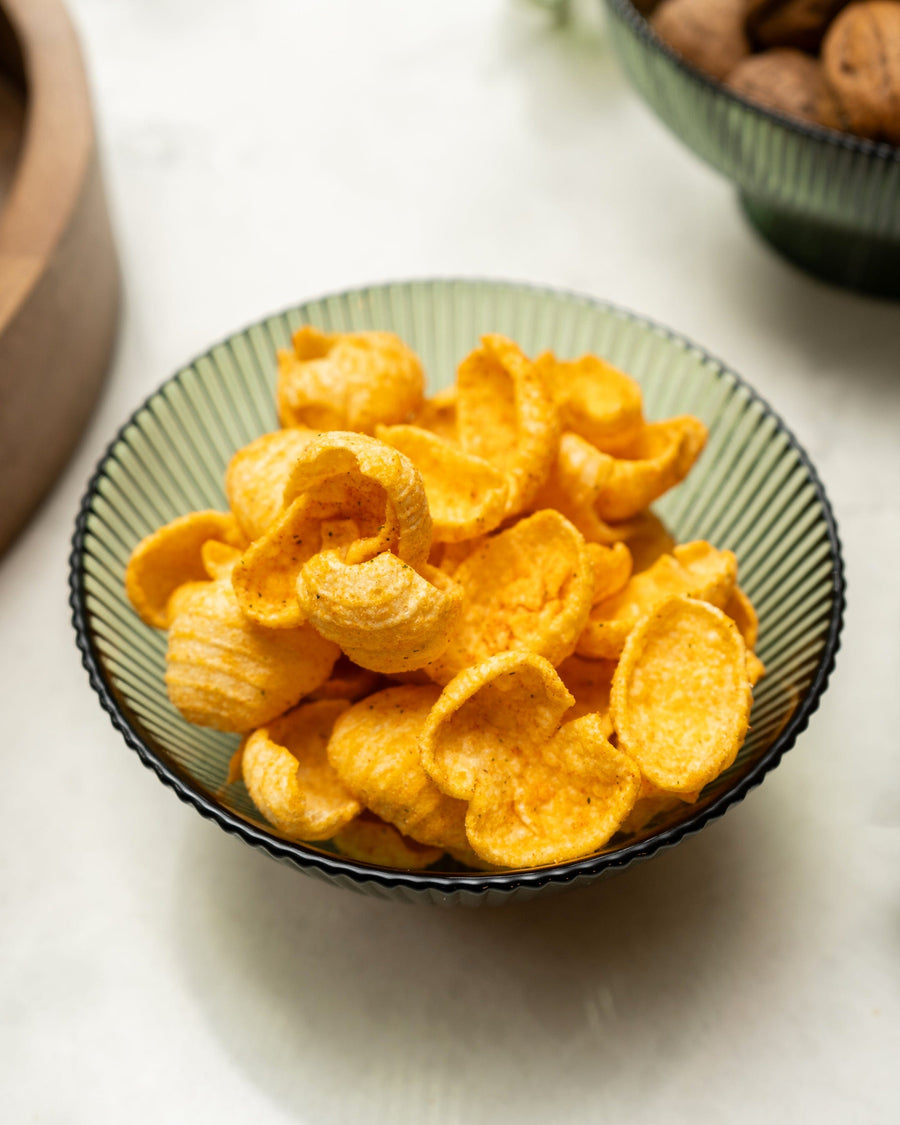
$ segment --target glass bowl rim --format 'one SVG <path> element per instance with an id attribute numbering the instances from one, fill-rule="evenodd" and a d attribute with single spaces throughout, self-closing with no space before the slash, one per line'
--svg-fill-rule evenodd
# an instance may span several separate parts
<path id="1" fill-rule="evenodd" d="M 608 301 L 565 288 L 497 278 L 442 276 L 386 281 L 327 292 L 259 318 L 202 351 L 159 384 L 131 413 L 105 448 L 90 478 L 78 508 L 69 557 L 69 604 L 77 645 L 91 685 L 114 727 L 146 766 L 185 803 L 228 833 L 280 860 L 330 880 L 348 878 L 361 888 L 373 882 L 384 888 L 442 895 L 500 893 L 594 878 L 665 850 L 697 832 L 739 802 L 773 770 L 806 727 L 818 707 L 836 663 L 846 601 L 844 567 L 836 520 L 818 473 L 797 438 L 774 409 L 741 375 L 684 335 Z M 729 377 L 771 418 L 806 471 L 823 517 L 832 558 L 832 606 L 823 650 L 812 680 L 793 714 L 765 753 L 748 773 L 707 807 L 665 829 L 613 851 L 541 867 L 492 872 L 407 871 L 362 863 L 278 836 L 233 813 L 167 763 L 132 727 L 106 675 L 89 626 L 83 564 L 88 519 L 111 456 L 131 425 L 165 387 L 178 382 L 197 362 L 269 320 L 298 313 L 328 301 L 364 296 L 377 291 L 439 286 L 481 286 L 503 288 L 593 307 L 652 330 L 715 369 L 717 378 Z"/>
<path id="2" fill-rule="evenodd" d="M 792 117 L 773 108 L 762 105 L 731 89 L 687 61 L 655 32 L 647 18 L 641 14 L 630 0 L 606 0 L 606 2 L 645 46 L 665 56 L 686 77 L 711 94 L 722 97 L 759 117 L 776 123 L 792 133 L 812 141 L 821 142 L 853 154 L 891 163 L 900 163 L 900 146 L 870 140 Z"/>

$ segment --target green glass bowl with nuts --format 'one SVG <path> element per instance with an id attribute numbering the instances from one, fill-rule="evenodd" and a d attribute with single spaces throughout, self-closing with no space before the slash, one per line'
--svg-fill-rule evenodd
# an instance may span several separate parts
<path id="1" fill-rule="evenodd" d="M 631 83 L 659 117 L 696 154 L 736 184 L 742 209 L 755 228 L 776 250 L 799 267 L 823 280 L 879 296 L 900 299 L 900 146 L 875 142 L 796 119 L 750 101 L 688 63 L 659 37 L 631 0 L 606 0 L 611 43 Z"/>

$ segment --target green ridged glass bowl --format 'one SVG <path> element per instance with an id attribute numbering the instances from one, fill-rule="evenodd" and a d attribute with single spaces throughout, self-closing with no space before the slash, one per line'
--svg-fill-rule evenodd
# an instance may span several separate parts
<path id="1" fill-rule="evenodd" d="M 824 690 L 835 660 L 843 610 L 842 563 L 836 529 L 826 495 L 807 457 L 779 418 L 737 375 L 686 340 L 638 317 L 586 297 L 507 283 L 442 280 L 382 285 L 311 301 L 239 332 L 184 367 L 152 394 L 116 435 L 91 479 L 78 514 L 71 556 L 70 599 L 79 648 L 93 688 L 125 742 L 184 801 L 230 833 L 313 876 L 385 897 L 455 903 L 504 902 L 556 887 L 584 884 L 670 846 L 720 815 L 762 780 L 804 729 Z M 135 544 L 154 529 L 188 510 L 226 507 L 222 476 L 233 451 L 277 424 L 273 397 L 276 375 L 275 352 L 303 322 L 331 331 L 386 329 L 396 331 L 421 355 L 433 391 L 453 380 L 457 363 L 487 330 L 509 334 L 530 354 L 551 348 L 564 357 L 595 351 L 629 372 L 642 384 L 648 418 L 693 412 L 710 426 L 709 444 L 688 479 L 656 506 L 679 539 L 705 538 L 738 554 L 742 584 L 758 607 L 761 622 L 759 652 L 769 671 L 755 693 L 751 732 L 733 766 L 705 790 L 697 804 L 653 823 L 637 836 L 613 841 L 601 854 L 556 866 L 492 874 L 437 870 L 418 872 L 389 870 L 350 861 L 321 845 L 304 845 L 281 838 L 258 816 L 241 784 L 222 789 L 239 737 L 191 726 L 169 704 L 164 685 L 165 636 L 144 625 L 131 610 L 123 589 L 124 566 Z"/>
<path id="2" fill-rule="evenodd" d="M 737 185 L 741 205 L 751 223 L 773 247 L 799 267 L 829 282 L 894 299 L 900 298 L 900 149 L 800 122 L 753 104 L 687 64 L 658 38 L 629 0 L 606 0 L 612 44 L 630 81 L 664 123 L 698 155 Z"/>

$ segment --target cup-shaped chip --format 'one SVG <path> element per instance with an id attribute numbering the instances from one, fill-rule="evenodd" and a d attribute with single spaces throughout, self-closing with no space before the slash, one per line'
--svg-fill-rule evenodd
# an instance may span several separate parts
<path id="1" fill-rule="evenodd" d="M 462 361 L 457 374 L 457 426 L 461 448 L 487 461 L 508 476 L 509 488 L 507 515 L 514 515 L 526 509 L 550 472 L 559 438 L 559 416 L 552 394 L 542 375 L 513 342 L 498 334 L 482 337 L 481 346 Z"/>
<path id="2" fill-rule="evenodd" d="M 368 332 L 341 334 L 325 334 L 306 325 L 294 334 L 292 351 L 280 350 L 277 395 L 279 418 L 283 427 L 303 426 L 319 430 L 351 430 L 372 434 L 377 423 L 394 424 L 409 421 L 422 404 L 424 391 L 424 374 L 418 357 L 398 336 L 388 332 Z"/>
<path id="3" fill-rule="evenodd" d="M 244 742 L 241 764 L 245 785 L 256 808 L 281 834 L 292 840 L 328 840 L 360 814 L 363 808 L 342 782 L 328 761 L 327 746 L 333 726 L 348 704 L 337 699 L 303 704 L 252 733 Z"/>
<path id="4" fill-rule="evenodd" d="M 548 352 L 534 362 L 545 373 L 559 408 L 563 427 L 585 438 L 600 450 L 614 454 L 632 441 L 644 424 L 641 387 L 630 377 L 601 358 L 593 355 L 586 355 L 572 361 L 560 361 Z"/>
<path id="5" fill-rule="evenodd" d="M 600 719 L 592 714 L 566 722 L 529 765 L 519 771 L 512 762 L 508 771 L 491 771 L 477 788 L 467 812 L 466 829 L 472 850 L 488 863 L 510 867 L 524 867 L 563 862 L 584 856 L 601 849 L 620 828 L 634 806 L 641 784 L 641 774 L 636 762 L 608 742 Z"/>
<path id="6" fill-rule="evenodd" d="M 317 502 L 326 506 L 334 501 L 343 517 L 355 519 L 362 529 L 362 537 L 379 541 L 378 550 L 393 549 L 402 561 L 416 567 L 427 560 L 432 538 L 432 528 L 424 482 L 412 461 L 398 450 L 365 435 L 342 432 L 320 434 L 295 463 L 284 492 L 286 506 L 303 493 L 316 497 Z M 373 509 L 370 495 L 374 487 L 383 495 L 383 504 Z M 380 546 L 379 533 L 388 529 L 397 540 Z M 373 557 L 374 549 L 364 557 Z"/>
<path id="7" fill-rule="evenodd" d="M 432 541 L 436 543 L 468 540 L 494 530 L 506 516 L 508 489 L 506 476 L 481 458 L 465 452 L 457 446 L 417 426 L 379 427 L 375 430 L 377 437 L 409 458 L 421 474 L 432 520 Z"/>
<path id="8" fill-rule="evenodd" d="M 532 501 L 533 509 L 554 508 L 564 515 L 581 533 L 588 542 L 611 544 L 627 539 L 635 529 L 632 520 L 613 525 L 598 514 L 595 500 L 614 468 L 615 458 L 599 450 L 584 438 L 572 432 L 564 432 L 560 438 L 551 471 Z"/>
<path id="9" fill-rule="evenodd" d="M 303 617 L 322 635 L 337 643 L 348 657 L 363 668 L 382 673 L 397 673 L 419 668 L 440 656 L 456 629 L 462 612 L 463 591 L 444 572 L 425 564 L 418 571 L 388 551 L 364 563 L 347 564 L 336 551 L 323 551 L 306 562 L 297 580 L 297 595 Z"/>
<path id="10" fill-rule="evenodd" d="M 586 545 L 593 567 L 594 586 L 591 604 L 595 604 L 615 595 L 625 587 L 632 574 L 632 558 L 629 548 L 622 542 L 606 545 L 591 542 Z"/>
<path id="11" fill-rule="evenodd" d="M 673 555 L 662 555 L 647 569 L 633 576 L 618 594 L 592 606 L 586 626 L 577 641 L 577 654 L 593 658 L 616 659 L 621 653 L 628 635 L 640 619 L 671 595 L 682 594 L 709 602 L 720 608 L 725 605 L 736 581 L 737 563 L 732 551 L 719 551 L 704 541 L 700 540 L 676 547 Z"/>
<path id="12" fill-rule="evenodd" d="M 557 672 L 569 692 L 573 695 L 575 702 L 566 717 L 572 719 L 588 713 L 598 717 L 605 737 L 610 738 L 614 731 L 610 710 L 610 697 L 612 681 L 616 663 L 609 660 L 592 660 L 573 655 L 558 665 Z"/>
<path id="13" fill-rule="evenodd" d="M 340 648 L 308 626 L 290 630 L 269 630 L 249 620 L 242 612 L 228 579 L 189 585 L 178 596 L 177 609 L 169 628 L 165 679 L 170 701 L 189 722 L 222 730 L 244 733 L 263 725 L 283 714 L 329 678 Z"/>
<path id="14" fill-rule="evenodd" d="M 422 768 L 417 740 L 441 690 L 434 686 L 399 685 L 378 692 L 356 703 L 341 716 L 330 738 L 328 752 L 330 762 L 347 787 L 373 813 L 419 843 L 442 848 L 466 848 L 465 824 L 466 803 L 443 794 Z"/>
<path id="15" fill-rule="evenodd" d="M 271 628 L 293 628 L 305 620 L 297 596 L 297 583 L 302 567 L 320 551 L 340 547 L 343 560 L 349 564 L 364 562 L 390 549 L 402 560 L 417 568 L 427 559 L 431 540 L 431 521 L 422 477 L 407 457 L 374 438 L 343 432 L 319 434 L 295 461 L 283 494 L 285 509 L 272 526 L 249 547 L 234 573 L 233 583 L 243 611 L 255 621 Z"/>
<path id="16" fill-rule="evenodd" d="M 523 754 L 549 740 L 558 728 L 562 717 L 575 701 L 551 664 L 544 658 L 528 652 L 504 652 L 464 669 L 442 691 L 425 722 L 419 741 L 422 766 L 442 792 L 462 800 L 469 800 L 476 790 L 480 777 L 490 771 L 500 746 L 507 746 L 502 758 L 522 747 Z"/>
<path id="17" fill-rule="evenodd" d="M 402 870 L 422 870 L 439 861 L 444 856 L 444 849 L 422 844 L 402 834 L 395 828 L 368 811 L 364 812 L 335 834 L 333 842 L 338 851 L 349 858 L 360 862 Z"/>
<path id="18" fill-rule="evenodd" d="M 560 513 L 547 509 L 522 519 L 506 530 L 488 538 L 454 571 L 453 579 L 464 591 L 461 619 L 442 655 L 427 670 L 437 683 L 446 683 L 464 668 L 497 653 L 515 649 L 533 652 L 557 664 L 571 654 L 588 618 L 594 589 L 594 569 L 584 539 Z"/>
<path id="19" fill-rule="evenodd" d="M 627 447 L 619 452 L 607 477 L 596 494 L 594 506 L 599 517 L 606 521 L 623 521 L 635 516 L 685 477 L 704 447 L 708 429 L 699 419 L 687 415 L 645 425 Z"/>
<path id="20" fill-rule="evenodd" d="M 695 794 L 733 763 L 748 728 L 752 692 L 747 678 L 746 647 L 734 622 L 715 606 L 678 594 L 657 605 L 630 633 L 613 679 L 611 706 L 619 747 L 639 764 L 642 774 L 653 785 L 669 794 Z"/>
<path id="21" fill-rule="evenodd" d="M 209 540 L 215 540 L 237 547 L 244 545 L 244 537 L 232 513 L 209 510 L 191 512 L 175 519 L 141 540 L 133 550 L 125 571 L 125 590 L 133 608 L 145 624 L 164 630 L 169 624 L 168 602 L 175 590 L 186 583 L 203 581 L 208 578 L 202 555 L 203 545 Z"/>
<path id="22" fill-rule="evenodd" d="M 225 489 L 230 508 L 247 537 L 252 542 L 265 532 L 277 519 L 283 508 L 283 493 L 295 462 L 309 443 L 318 435 L 317 431 L 304 428 L 289 428 L 263 434 L 235 453 L 228 464 L 225 476 Z"/>
<path id="23" fill-rule="evenodd" d="M 413 424 L 434 434 L 453 444 L 458 444 L 457 415 L 457 388 L 454 384 L 440 390 L 425 400 L 413 420 Z"/>
<path id="24" fill-rule="evenodd" d="M 444 689 L 423 727 L 420 742 L 422 766 L 443 791 L 469 803 L 465 828 L 472 849 L 486 863 L 511 867 L 563 861 L 596 850 L 608 840 L 634 804 L 641 784 L 637 766 L 607 742 L 599 715 L 587 714 L 559 726 L 574 700 L 549 662 L 530 653 L 504 653 L 463 671 Z"/>

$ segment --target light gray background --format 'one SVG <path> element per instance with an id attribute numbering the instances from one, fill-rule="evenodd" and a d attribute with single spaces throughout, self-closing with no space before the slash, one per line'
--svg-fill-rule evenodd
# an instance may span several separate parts
<path id="1" fill-rule="evenodd" d="M 900 622 L 900 453 L 900 308 L 824 287 L 794 272 L 754 237 L 738 213 L 731 190 L 666 134 L 625 85 L 594 9 L 582 6 L 578 28 L 555 28 L 545 13 L 513 0 L 71 0 L 92 76 L 106 174 L 128 291 L 117 358 L 94 420 L 66 475 L 0 569 L 2 786 L 0 793 L 0 1083 L 4 1122 L 149 1122 L 699 1122 L 898 1121 L 898 1054 Z M 695 338 L 743 373 L 787 419 L 821 471 L 842 528 L 850 583 L 849 613 L 835 678 L 810 729 L 761 789 L 692 841 L 592 890 L 493 912 L 448 912 L 372 902 L 284 870 L 204 822 L 142 768 L 102 714 L 77 659 L 66 609 L 66 553 L 78 499 L 105 444 L 136 403 L 181 363 L 237 326 L 314 294 L 370 281 L 437 274 L 494 275 L 583 289 L 649 315 Z"/>

